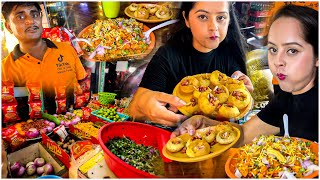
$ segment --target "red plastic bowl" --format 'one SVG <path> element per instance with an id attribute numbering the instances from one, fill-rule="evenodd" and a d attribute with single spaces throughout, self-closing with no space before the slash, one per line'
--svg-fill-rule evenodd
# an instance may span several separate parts
<path id="1" fill-rule="evenodd" d="M 122 137 L 124 136 L 134 141 L 138 144 L 142 144 L 147 146 L 151 146 L 157 148 L 161 154 L 162 158 L 165 162 L 170 162 L 172 161 L 164 157 L 162 153 L 162 149 L 170 138 L 171 132 L 162 129 L 146 124 L 134 122 L 113 122 L 115 123 L 110 123 L 103 126 L 99 131 L 98 139 L 99 143 L 102 148 L 104 152 L 105 160 L 108 166 L 115 175 L 120 178 L 156 178 L 157 176 L 148 173 L 143 171 L 139 170 L 123 161 L 111 152 L 105 145 L 109 140 L 115 137 Z"/>

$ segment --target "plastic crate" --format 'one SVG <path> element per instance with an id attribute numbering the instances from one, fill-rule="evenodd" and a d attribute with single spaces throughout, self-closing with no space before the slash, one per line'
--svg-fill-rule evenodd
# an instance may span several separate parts
<path id="1" fill-rule="evenodd" d="M 100 104 L 105 105 L 107 105 L 113 102 L 114 102 L 114 100 L 117 94 L 113 93 L 105 92 L 100 92 L 98 93 L 99 99 Z"/>
<path id="2" fill-rule="evenodd" d="M 96 113 L 100 110 L 96 110 L 90 113 L 95 116 L 108 122 L 119 122 L 119 121 L 114 121 L 102 116 L 101 116 Z M 120 122 L 127 121 L 129 118 L 129 116 L 118 112 L 117 113 L 122 120 L 123 118 L 125 119 L 121 121 Z"/>

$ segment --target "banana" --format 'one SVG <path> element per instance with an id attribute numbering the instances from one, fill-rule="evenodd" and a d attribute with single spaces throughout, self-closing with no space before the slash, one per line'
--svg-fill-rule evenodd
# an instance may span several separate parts
<path id="1" fill-rule="evenodd" d="M 286 160 L 284 156 L 278 151 L 273 149 L 274 148 L 269 147 L 267 150 L 267 154 L 269 155 L 273 155 L 278 159 L 281 164 L 285 164 L 286 162 Z"/>

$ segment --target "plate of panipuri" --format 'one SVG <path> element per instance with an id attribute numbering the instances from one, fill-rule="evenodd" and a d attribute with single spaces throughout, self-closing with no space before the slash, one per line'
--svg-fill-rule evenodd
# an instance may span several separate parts
<path id="1" fill-rule="evenodd" d="M 127 7 L 125 9 L 125 14 L 130 17 L 133 18 L 137 19 L 139 21 L 147 23 L 157 23 L 161 22 L 166 21 L 172 18 L 173 14 L 173 12 L 171 9 L 171 5 L 168 3 L 161 4 L 143 3 L 132 3 Z"/>
<path id="2" fill-rule="evenodd" d="M 178 108 L 180 112 L 189 117 L 193 115 L 201 114 L 221 121 L 228 120 L 237 120 L 242 118 L 249 112 L 253 105 L 253 99 L 251 95 L 245 86 L 243 81 L 231 78 L 217 70 L 216 70 L 211 73 L 207 73 L 184 77 L 176 86 L 174 89 L 173 94 L 181 99 L 186 102 L 186 105 Z"/>
<path id="3" fill-rule="evenodd" d="M 215 126 L 211 126 L 204 128 L 196 130 L 195 134 L 192 136 L 187 133 L 170 139 L 162 149 L 163 155 L 168 159 L 180 162 L 197 162 L 205 160 L 210 159 L 219 155 L 224 152 L 230 148 L 239 140 L 240 136 L 240 132 L 237 128 L 232 126 L 229 122 L 225 121 Z"/>

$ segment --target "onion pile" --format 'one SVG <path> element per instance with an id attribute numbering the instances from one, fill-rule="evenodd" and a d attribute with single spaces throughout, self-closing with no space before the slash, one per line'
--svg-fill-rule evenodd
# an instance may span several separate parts
<path id="1" fill-rule="evenodd" d="M 40 176 L 46 175 L 54 173 L 54 171 L 53 167 L 50 163 L 46 163 L 44 159 L 42 158 L 36 158 L 35 160 L 27 163 L 26 166 L 27 167 L 22 166 L 19 162 L 15 162 L 10 168 L 12 176 L 15 177 L 22 177 L 25 173 L 29 176 L 36 174 Z"/>

